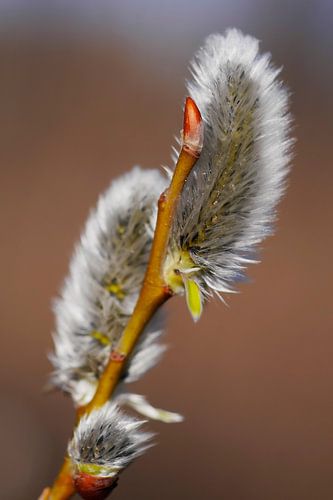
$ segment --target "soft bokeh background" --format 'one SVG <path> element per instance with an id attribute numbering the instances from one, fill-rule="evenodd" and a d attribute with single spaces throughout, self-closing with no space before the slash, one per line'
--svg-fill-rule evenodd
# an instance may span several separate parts
<path id="1" fill-rule="evenodd" d="M 194 500 L 328 500 L 333 498 L 332 451 L 333 384 L 332 289 L 332 108 L 332 66 L 331 61 L 333 4 L 329 0 L 303 1 L 270 0 L 140 1 L 90 1 L 4 0 L 0 2 L 0 110 L 1 197 L 0 201 L 1 247 L 0 273 L 1 377 L 1 498 L 8 500 L 35 500 L 43 487 L 51 482 L 61 461 L 74 418 L 71 402 L 59 393 L 41 393 L 51 367 L 45 356 L 52 346 L 53 318 L 50 305 L 65 275 L 71 250 L 92 204 L 111 179 L 138 163 L 146 167 L 170 163 L 170 146 L 181 125 L 181 111 L 188 60 L 207 34 L 234 25 L 262 40 L 262 49 L 271 51 L 293 93 L 292 104 L 297 139 L 296 156 L 287 195 L 281 206 L 277 235 L 264 243 L 262 264 L 250 268 L 251 285 L 243 284 L 239 295 L 228 297 L 229 309 L 221 303 L 210 304 L 198 326 L 192 323 L 181 299 L 170 302 L 167 341 L 171 347 L 161 364 L 134 387 L 156 404 L 185 413 L 187 422 L 177 425 L 151 424 L 158 433 L 159 444 L 123 474 L 114 499 L 166 500 L 190 498 Z"/>

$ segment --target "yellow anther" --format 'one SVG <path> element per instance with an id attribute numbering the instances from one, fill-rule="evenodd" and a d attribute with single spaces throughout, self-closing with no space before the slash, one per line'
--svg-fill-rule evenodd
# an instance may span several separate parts
<path id="1" fill-rule="evenodd" d="M 105 285 L 105 289 L 111 294 L 115 296 L 120 300 L 122 300 L 125 298 L 125 294 L 123 290 L 119 284 L 116 282 L 114 281 L 109 284 Z"/>
<path id="2" fill-rule="evenodd" d="M 108 336 L 105 334 L 99 331 L 95 330 L 93 330 L 90 335 L 96 340 L 101 343 L 101 344 L 106 346 L 111 344 L 111 342 Z"/>

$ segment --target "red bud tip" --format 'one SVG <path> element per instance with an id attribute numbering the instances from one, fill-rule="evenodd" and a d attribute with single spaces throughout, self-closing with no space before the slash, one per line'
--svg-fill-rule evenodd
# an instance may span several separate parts
<path id="1" fill-rule="evenodd" d="M 190 154 L 196 157 L 200 155 L 202 149 L 203 141 L 203 124 L 201 114 L 195 102 L 190 96 L 186 98 L 184 113 L 184 121 L 182 137 L 183 139 L 183 148 Z"/>

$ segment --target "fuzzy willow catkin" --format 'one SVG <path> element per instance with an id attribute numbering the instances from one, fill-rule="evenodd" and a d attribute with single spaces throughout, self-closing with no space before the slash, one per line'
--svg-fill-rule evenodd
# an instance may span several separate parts
<path id="1" fill-rule="evenodd" d="M 68 446 L 68 454 L 72 464 L 74 481 L 77 489 L 84 498 L 105 498 L 114 485 L 120 472 L 152 445 L 151 441 L 153 434 L 142 430 L 143 421 L 137 420 L 124 414 L 114 403 L 107 403 L 102 407 L 83 417 L 75 430 L 74 435 Z"/>
<path id="2" fill-rule="evenodd" d="M 201 112 L 204 122 L 204 141 L 201 155 L 190 174 L 180 198 L 173 224 L 167 259 L 164 268 L 165 280 L 176 294 L 185 290 L 190 311 L 196 320 L 200 316 L 202 299 L 213 292 L 232 292 L 234 282 L 240 278 L 246 265 L 254 259 L 255 246 L 271 233 L 276 205 L 284 191 L 290 156 L 290 116 L 288 112 L 288 93 L 278 79 L 279 71 L 271 63 L 269 54 L 259 55 L 257 40 L 232 28 L 223 35 L 210 35 L 191 63 L 193 79 L 188 84 L 188 90 Z"/>
<path id="3" fill-rule="evenodd" d="M 55 351 L 50 357 L 55 369 L 52 376 L 51 382 L 70 394 L 77 405 L 86 404 L 93 397 L 99 378 L 109 357 L 112 345 L 119 339 L 133 311 L 143 279 L 150 251 L 156 219 L 157 199 L 166 186 L 166 181 L 158 170 L 143 170 L 137 167 L 112 183 L 110 187 L 100 198 L 96 208 L 91 213 L 71 261 L 69 274 L 65 281 L 60 297 L 55 301 L 56 331 L 54 335 Z M 127 367 L 128 376 L 131 381 L 137 380 L 143 373 L 158 361 L 165 348 L 156 342 L 161 333 L 161 321 L 157 319 L 148 326 Z"/>

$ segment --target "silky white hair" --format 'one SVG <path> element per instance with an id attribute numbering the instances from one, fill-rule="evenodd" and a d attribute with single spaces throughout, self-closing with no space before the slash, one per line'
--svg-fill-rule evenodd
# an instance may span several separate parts
<path id="1" fill-rule="evenodd" d="M 50 357 L 55 369 L 50 382 L 71 394 L 76 404 L 86 404 L 93 397 L 99 377 L 105 366 L 110 354 L 112 344 L 118 341 L 133 311 L 140 290 L 149 256 L 156 220 L 158 197 L 166 186 L 166 180 L 158 170 L 143 170 L 137 167 L 130 172 L 117 179 L 100 198 L 96 207 L 90 215 L 70 263 L 70 270 L 59 297 L 54 304 L 56 323 L 56 331 L 54 335 L 55 351 Z M 146 331 L 126 367 L 129 380 L 136 380 L 158 361 L 165 348 L 156 342 L 162 333 L 161 321 L 154 320 L 147 326 Z"/>
<path id="2" fill-rule="evenodd" d="M 182 251 L 190 255 L 195 269 L 190 278 L 197 282 L 203 294 L 232 291 L 234 282 L 241 277 L 246 264 L 253 261 L 255 246 L 271 233 L 277 204 L 285 189 L 285 179 L 289 169 L 290 151 L 292 142 L 289 136 L 291 119 L 288 110 L 288 93 L 278 78 L 280 71 L 271 64 L 269 54 L 259 55 L 258 40 L 235 29 L 230 29 L 223 35 L 210 35 L 191 63 L 193 78 L 188 84 L 189 93 L 199 107 L 204 123 L 204 140 L 202 152 L 188 178 L 178 204 L 169 246 L 169 254 L 176 264 Z"/>

